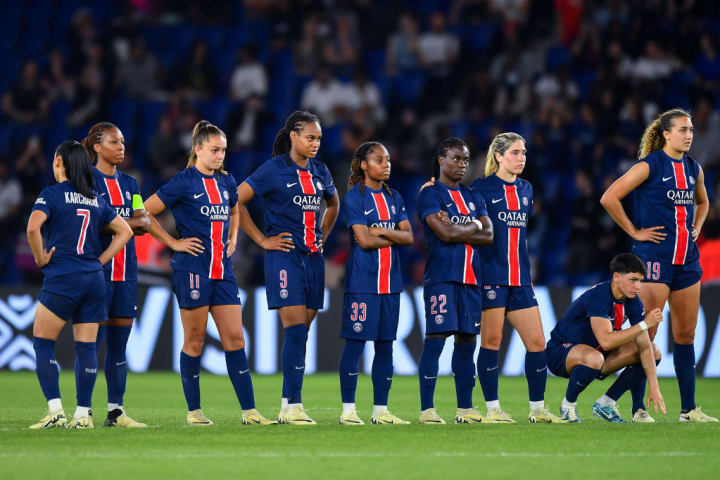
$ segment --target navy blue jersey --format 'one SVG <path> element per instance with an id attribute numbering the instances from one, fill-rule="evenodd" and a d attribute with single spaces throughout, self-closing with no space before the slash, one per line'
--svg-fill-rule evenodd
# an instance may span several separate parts
<path id="1" fill-rule="evenodd" d="M 481 196 L 474 190 L 461 184 L 458 188 L 451 188 L 436 180 L 434 185 L 423 189 L 418 196 L 417 203 L 418 212 L 423 223 L 425 240 L 428 248 L 428 258 L 425 266 L 424 285 L 446 282 L 453 282 L 477 285 L 481 282 L 481 269 L 480 258 L 476 246 L 460 243 L 447 243 L 439 239 L 425 221 L 427 216 L 443 211 L 447 212 L 453 224 L 466 224 L 479 217 L 487 215 L 485 203 Z"/>
<path id="2" fill-rule="evenodd" d="M 699 251 L 691 236 L 694 219 L 695 192 L 699 169 L 697 162 L 684 155 L 681 160 L 675 160 L 660 149 L 649 154 L 639 161 L 649 164 L 649 177 L 635 189 L 635 226 L 640 229 L 656 226 L 665 226 L 662 232 L 667 234 L 666 238 L 658 244 L 651 242 L 634 242 L 632 251 L 644 259 L 681 265 L 698 261 Z"/>
<path id="3" fill-rule="evenodd" d="M 82 272 L 97 271 L 103 269 L 98 258 L 105 249 L 101 246 L 100 230 L 117 216 L 116 211 L 96 193 L 96 197 L 91 199 L 80 194 L 68 180 L 45 188 L 41 191 L 32 209 L 43 211 L 48 217 L 42 228 L 45 247 L 48 251 L 55 246 L 55 251 L 49 263 L 42 270 L 46 280 L 55 277 Z"/>
<path id="4" fill-rule="evenodd" d="M 533 210 L 533 189 L 529 182 L 516 178 L 515 182 L 508 183 L 493 174 L 487 177 L 478 179 L 471 185 L 484 199 L 494 230 L 494 239 L 492 245 L 479 247 L 484 285 L 511 286 L 531 286 L 531 277 L 526 235 L 528 222 Z"/>
<path id="5" fill-rule="evenodd" d="M 124 173 L 117 171 L 115 175 L 109 176 L 102 173 L 95 167 L 93 171 L 96 188 L 102 198 L 111 205 L 122 218 L 126 220 L 133 218 L 132 201 L 133 194 L 140 194 L 137 181 L 132 177 Z M 137 281 L 137 260 L 134 237 L 133 236 L 117 255 L 103 267 L 106 280 L 117 281 Z M 112 235 L 101 235 L 101 242 L 103 249 L 107 248 L 112 240 Z"/>
<path id="6" fill-rule="evenodd" d="M 157 194 L 160 199 L 173 212 L 177 230 L 182 238 L 196 237 L 202 241 L 204 252 L 196 256 L 183 252 L 175 252 L 170 265 L 176 270 L 192 272 L 215 280 L 228 278 L 235 279 L 231 263 L 226 253 L 226 247 L 229 231 L 230 211 L 237 203 L 237 184 L 232 175 L 217 173 L 210 175 L 202 174 L 195 166 L 181 171 L 158 190 Z"/>
<path id="7" fill-rule="evenodd" d="M 381 294 L 398 293 L 402 291 L 403 285 L 398 250 L 394 245 L 377 249 L 363 249 L 353 241 L 351 245 L 351 251 L 346 265 L 345 286 L 346 293 L 366 293 Z M 383 190 L 375 190 L 365 186 L 362 193 L 358 183 L 345 196 L 343 204 L 347 228 L 352 230 L 352 225 L 358 224 L 395 230 L 400 222 L 408 219 L 403 200 L 398 192 L 391 189 L 392 195 Z M 351 239 L 354 232 L 350 231 Z"/>
<path id="8" fill-rule="evenodd" d="M 613 295 L 610 281 L 606 281 L 592 287 L 571 303 L 570 307 L 551 332 L 551 339 L 564 343 L 585 344 L 595 348 L 600 347 L 592 329 L 590 318 L 595 317 L 607 318 L 612 325 L 614 330 L 620 330 L 624 321 L 628 319 L 631 325 L 635 325 L 644 319 L 645 315 L 643 304 L 637 295 L 634 299 L 616 300 Z"/>
<path id="9" fill-rule="evenodd" d="M 321 218 L 321 200 L 333 197 L 336 189 L 327 166 L 318 160 L 310 158 L 306 169 L 300 168 L 286 153 L 272 158 L 259 167 L 246 181 L 263 201 L 266 230 L 269 237 L 284 232 L 291 233 L 295 248 L 302 253 L 315 254 L 319 252 L 318 241 L 322 239 Z"/>

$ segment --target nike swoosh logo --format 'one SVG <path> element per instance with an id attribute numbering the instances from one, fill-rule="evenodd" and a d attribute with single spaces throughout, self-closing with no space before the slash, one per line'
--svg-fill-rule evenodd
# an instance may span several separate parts
<path id="1" fill-rule="evenodd" d="M 295 369 L 298 370 L 304 370 L 305 367 L 303 366 L 295 366 Z"/>
<path id="2" fill-rule="evenodd" d="M 239 374 L 244 374 L 250 371 L 248 370 L 250 369 L 245 369 L 247 370 L 241 370 L 240 369 Z"/>
<path id="3" fill-rule="evenodd" d="M 447 204 L 446 207 L 449 208 L 453 206 L 452 202 L 451 204 Z"/>
<path id="4" fill-rule="evenodd" d="M 438 377 L 434 376 L 428 377 L 429 376 L 424 376 L 425 379 L 435 379 Z"/>
<path id="5" fill-rule="evenodd" d="M 195 374 L 197 375 L 193 375 L 193 378 L 199 378 L 200 374 Z"/>
<path id="6" fill-rule="evenodd" d="M 118 363 L 116 361 L 116 366 L 121 366 L 127 364 L 127 361 L 122 362 Z"/>
<path id="7" fill-rule="evenodd" d="M 293 186 L 297 185 L 297 182 L 293 183 L 286 183 L 286 187 L 289 188 Z"/>
<path id="8" fill-rule="evenodd" d="M 106 195 L 106 192 L 102 192 L 101 195 L 102 196 Z"/>
<path id="9" fill-rule="evenodd" d="M 497 365 L 496 367 L 488 368 L 486 368 L 486 371 L 489 371 L 487 372 L 498 369 L 499 368 Z"/>
<path id="10" fill-rule="evenodd" d="M 387 382 L 388 381 L 392 381 L 392 377 L 386 377 Z"/>
<path id="11" fill-rule="evenodd" d="M 193 195 L 194 199 L 197 199 L 204 195 L 205 195 L 205 193 L 201 193 L 199 194 L 195 194 Z"/>
<path id="12" fill-rule="evenodd" d="M 349 376 L 355 376 L 359 375 L 359 372 L 354 372 L 356 373 L 348 373 Z"/>
<path id="13" fill-rule="evenodd" d="M 475 327 L 477 327 L 481 325 L 481 322 L 476 322 L 474 323 Z"/>
<path id="14" fill-rule="evenodd" d="M 672 177 L 672 176 L 670 177 L 663 177 L 662 181 L 664 182 L 669 180 L 674 177 Z"/>
<path id="15" fill-rule="evenodd" d="M 546 367 L 545 367 L 541 369 L 536 369 L 536 370 L 538 373 L 546 370 L 548 368 Z"/>
<path id="16" fill-rule="evenodd" d="M 579 383 L 581 382 L 576 382 L 577 384 L 578 385 L 582 387 L 588 386 L 587 385 Z"/>
<path id="17" fill-rule="evenodd" d="M 367 215 L 374 211 L 374 208 L 366 211 L 364 211 L 365 216 L 366 215 Z"/>
<path id="18" fill-rule="evenodd" d="M 502 198 L 498 199 L 492 199 L 492 203 L 494 204 L 499 202 L 503 200 Z"/>

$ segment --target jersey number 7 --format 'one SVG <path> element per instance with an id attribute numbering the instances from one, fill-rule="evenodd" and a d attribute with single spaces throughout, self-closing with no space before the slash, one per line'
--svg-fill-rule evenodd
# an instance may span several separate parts
<path id="1" fill-rule="evenodd" d="M 78 255 L 82 255 L 84 252 L 84 246 L 86 238 L 87 229 L 89 225 L 90 221 L 90 211 L 86 209 L 77 209 L 76 212 L 77 215 L 83 217 L 81 227 L 77 244 L 77 251 Z"/>

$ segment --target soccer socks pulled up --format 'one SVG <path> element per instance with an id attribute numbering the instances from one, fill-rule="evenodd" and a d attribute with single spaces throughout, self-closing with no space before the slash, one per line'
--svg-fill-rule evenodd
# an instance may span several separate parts
<path id="1" fill-rule="evenodd" d="M 575 403 L 580 393 L 595 379 L 596 379 L 600 371 L 583 365 L 578 365 L 573 368 L 570 376 L 565 396 L 566 400 L 571 403 Z"/>
<path id="2" fill-rule="evenodd" d="M 525 359 L 525 373 L 528 385 L 530 402 L 540 402 L 544 400 L 544 396 L 547 379 L 547 373 L 546 352 L 545 350 L 538 352 L 527 352 Z"/>
<path id="3" fill-rule="evenodd" d="M 90 408 L 92 394 L 97 375 L 98 366 L 96 342 L 75 342 L 76 362 L 76 385 L 77 403 L 78 407 L 83 407 Z"/>
<path id="4" fill-rule="evenodd" d="M 673 361 L 680 391 L 682 412 L 684 413 L 695 408 L 695 359 L 694 344 L 683 345 L 674 342 Z"/>
<path id="5" fill-rule="evenodd" d="M 419 361 L 418 371 L 420 387 L 421 405 L 421 410 L 435 407 L 433 399 L 439 367 L 439 359 L 445 343 L 445 339 L 437 338 L 426 338 L 424 342 L 424 348 Z"/>
<path id="6" fill-rule="evenodd" d="M 475 366 L 473 360 L 473 354 L 477 343 L 459 343 L 455 342 L 454 347 L 451 364 L 455 382 L 457 403 L 457 407 L 465 409 L 472 408 L 472 393 L 475 382 L 474 376 L 475 370 Z"/>
<path id="7" fill-rule="evenodd" d="M 126 348 L 132 327 L 128 326 L 108 326 L 106 331 L 107 343 L 106 341 L 107 349 L 104 365 L 104 369 L 107 383 L 108 403 L 123 405 L 123 399 L 126 387 L 127 376 L 128 368 L 126 356 Z"/>
<path id="8" fill-rule="evenodd" d="M 193 357 L 181 351 L 180 356 L 180 371 L 183 389 L 189 411 L 200 409 L 200 386 L 199 382 L 200 370 L 200 364 L 201 356 Z"/>
<path id="9" fill-rule="evenodd" d="M 498 380 L 499 372 L 498 363 L 499 351 L 481 347 L 477 359 L 477 372 L 482 391 L 486 402 L 498 401 Z"/>
<path id="10" fill-rule="evenodd" d="M 247 358 L 244 348 L 237 350 L 225 352 L 225 356 L 228 374 L 237 396 L 243 410 L 249 410 L 255 408 L 254 394 L 252 381 Z"/>
<path id="11" fill-rule="evenodd" d="M 392 341 L 374 341 L 375 355 L 373 361 L 371 374 L 372 378 L 374 398 L 374 407 L 387 406 L 393 375 L 393 346 Z"/>
<path id="12" fill-rule="evenodd" d="M 623 394 L 634 386 L 640 384 L 645 378 L 645 373 L 641 364 L 634 364 L 626 367 L 609 388 L 605 395 L 617 402 Z"/>
<path id="13" fill-rule="evenodd" d="M 33 347 L 36 357 L 36 373 L 43 393 L 47 401 L 60 398 L 59 383 L 59 367 L 54 355 L 55 340 L 41 338 L 34 338 Z"/>
<path id="14" fill-rule="evenodd" d="M 341 356 L 339 368 L 340 383 L 342 404 L 354 404 L 358 378 L 359 374 L 359 360 L 364 350 L 365 342 L 354 340 L 346 340 L 344 349 Z"/>
<path id="15" fill-rule="evenodd" d="M 299 404 L 302 402 L 301 395 L 305 365 L 305 346 L 308 335 L 308 330 L 305 324 L 292 326 L 284 329 L 284 340 L 282 350 L 282 366 L 284 386 L 287 396 L 289 405 Z"/>

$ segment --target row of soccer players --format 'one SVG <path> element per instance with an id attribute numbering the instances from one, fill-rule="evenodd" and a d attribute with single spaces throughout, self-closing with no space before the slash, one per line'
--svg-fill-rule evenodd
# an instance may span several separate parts
<path id="1" fill-rule="evenodd" d="M 277 309 L 284 329 L 282 402 L 279 423 L 315 424 L 304 410 L 301 397 L 308 329 L 323 301 L 324 279 L 323 243 L 337 219 L 340 202 L 327 167 L 315 159 L 323 135 L 317 116 L 300 110 L 289 117 L 275 139 L 272 157 L 239 186 L 223 166 L 227 138 L 219 128 L 203 120 L 195 126 L 189 165 L 143 203 L 135 179 L 117 170 L 124 157 L 123 133 L 111 123 L 95 124 L 82 144 L 68 141 L 58 147 L 52 164 L 57 184 L 42 190 L 28 224 L 28 240 L 45 277 L 34 324 L 38 377 L 49 406 L 48 414 L 31 429 L 65 425 L 53 351 L 60 329 L 72 317 L 76 343 L 77 409 L 69 427 L 91 427 L 90 400 L 97 370 L 96 344 L 107 338 L 105 369 L 108 392 L 107 426 L 145 426 L 125 415 L 123 404 L 127 366 L 125 352 L 137 299 L 137 264 L 132 235 L 148 232 L 173 250 L 172 285 L 179 304 L 184 332 L 180 366 L 190 425 L 213 425 L 202 413 L 199 388 L 200 360 L 209 312 L 218 326 L 231 380 L 241 405 L 244 424 L 273 424 L 256 410 L 243 336 L 240 301 L 231 262 L 239 227 L 264 249 L 268 307 Z M 686 155 L 693 135 L 689 114 L 675 109 L 660 116 L 645 132 L 639 162 L 606 192 L 602 204 L 635 241 L 635 253 L 617 257 L 611 266 L 613 279 L 595 287 L 575 301 L 554 330 L 546 348 L 541 321 L 531 283 L 525 235 L 533 201 L 531 184 L 518 178 L 525 165 L 525 141 L 515 133 L 498 134 L 488 150 L 485 175 L 468 187 L 461 184 L 471 157 L 467 144 L 455 137 L 442 141 L 433 160 L 434 176 L 416 199 L 428 248 L 425 281 L 426 338 L 419 368 L 422 424 L 445 423 L 434 410 L 433 398 L 440 354 L 448 335 L 456 336 L 452 362 L 458 405 L 456 423 L 515 422 L 501 407 L 498 397 L 498 354 L 505 315 L 525 342 L 531 422 L 560 423 L 578 421 L 575 404 L 580 391 L 593 379 L 628 366 L 593 408 L 595 414 L 609 421 L 622 421 L 614 403 L 629 388 L 633 396 L 633 420 L 652 421 L 643 404 L 646 378 L 650 379 L 650 400 L 665 411 L 654 368 L 659 356 L 649 337 L 661 319 L 660 309 L 669 299 L 674 323 L 676 369 L 682 398 L 681 421 L 713 421 L 694 404 L 694 353 L 692 342 L 699 301 L 699 264 L 695 240 L 708 211 L 701 168 Z M 384 145 L 368 141 L 355 152 L 345 201 L 346 223 L 355 239 L 347 266 L 341 336 L 347 341 L 339 364 L 344 424 L 362 424 L 354 405 L 359 359 L 367 340 L 375 343 L 372 377 L 374 391 L 373 424 L 407 424 L 387 409 L 393 372 L 392 343 L 396 335 L 402 281 L 396 245 L 411 245 L 413 237 L 402 197 L 388 186 L 391 163 Z M 548 366 L 554 374 L 571 378 L 558 418 L 545 408 L 544 393 Z M 267 235 L 259 231 L 244 206 L 256 195 L 263 199 Z M 634 223 L 626 217 L 619 200 L 635 189 L 641 198 Z M 172 211 L 180 238 L 169 235 L 154 217 L 168 207 Z M 476 371 L 486 400 L 486 416 L 471 407 Z M 476 367 L 473 358 L 478 333 L 482 338 Z M 634 327 L 620 331 L 626 317 Z M 650 313 L 645 317 L 638 291 Z"/>

